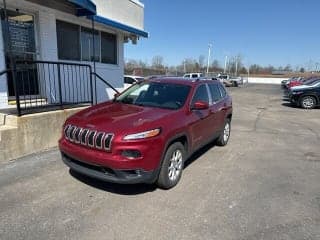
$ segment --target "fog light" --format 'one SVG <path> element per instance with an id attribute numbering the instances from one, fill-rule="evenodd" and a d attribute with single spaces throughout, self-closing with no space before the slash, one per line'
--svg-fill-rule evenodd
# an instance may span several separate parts
<path id="1" fill-rule="evenodd" d="M 130 159 L 137 158 L 141 157 L 141 155 L 140 151 L 136 150 L 123 150 L 122 152 L 122 156 L 123 156 Z"/>

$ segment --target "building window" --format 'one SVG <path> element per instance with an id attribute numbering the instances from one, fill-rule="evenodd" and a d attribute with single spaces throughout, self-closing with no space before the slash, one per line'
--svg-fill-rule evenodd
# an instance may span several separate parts
<path id="1" fill-rule="evenodd" d="M 78 25 L 72 24 L 58 20 L 56 21 L 57 27 L 57 38 L 58 54 L 58 58 L 63 60 L 90 61 L 96 60 L 94 61 L 110 64 L 117 64 L 117 38 L 115 34 L 108 33 L 104 32 L 95 31 L 94 42 L 95 53 L 93 53 L 93 44 L 92 30 L 88 28 L 82 27 Z"/>
<path id="2" fill-rule="evenodd" d="M 113 64 L 117 64 L 117 42 L 116 35 L 108 33 L 102 32 L 101 33 L 101 62 L 104 63 Z"/>
<path id="3" fill-rule="evenodd" d="M 58 53 L 58 57 L 59 59 L 70 60 L 75 60 L 79 61 L 80 59 L 80 49 L 79 26 L 61 21 L 57 20 L 56 22 L 57 30 L 57 39 Z"/>
<path id="4" fill-rule="evenodd" d="M 81 27 L 81 55 L 82 61 L 92 61 L 94 60 L 99 62 L 100 60 L 100 35 L 98 31 L 95 31 L 94 34 L 94 42 L 95 54 L 93 54 L 93 41 L 92 30 L 87 28 Z"/>

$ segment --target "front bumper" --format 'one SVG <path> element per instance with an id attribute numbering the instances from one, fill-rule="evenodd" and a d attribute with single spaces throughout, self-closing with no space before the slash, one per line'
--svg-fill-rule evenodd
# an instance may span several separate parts
<path id="1" fill-rule="evenodd" d="M 61 153 L 63 162 L 73 170 L 84 175 L 104 181 L 108 182 L 124 184 L 148 183 L 154 183 L 158 175 L 158 170 L 149 171 L 145 171 L 141 169 L 122 170 L 118 169 L 114 169 L 103 166 L 86 163 L 73 158 L 62 152 Z"/>
<path id="2" fill-rule="evenodd" d="M 297 105 L 299 105 L 299 101 L 300 95 L 295 95 L 291 94 L 289 98 L 291 103 Z"/>

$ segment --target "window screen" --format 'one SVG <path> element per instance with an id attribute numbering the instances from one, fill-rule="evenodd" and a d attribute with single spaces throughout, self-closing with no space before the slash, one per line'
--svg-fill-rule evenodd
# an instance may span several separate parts
<path id="1" fill-rule="evenodd" d="M 58 59 L 71 60 L 80 60 L 80 49 L 79 30 L 79 26 L 61 21 L 58 20 L 56 21 L 57 33 Z"/>
<path id="2" fill-rule="evenodd" d="M 113 64 L 117 64 L 117 42 L 116 35 L 108 33 L 102 32 L 101 33 L 101 62 L 104 63 Z"/>
<path id="3" fill-rule="evenodd" d="M 95 53 L 94 55 L 93 52 L 93 41 L 92 30 L 90 29 L 81 27 L 81 53 L 82 61 L 91 61 L 95 60 L 96 61 L 100 61 L 100 36 L 98 31 L 95 31 L 94 34 L 94 45 Z"/>

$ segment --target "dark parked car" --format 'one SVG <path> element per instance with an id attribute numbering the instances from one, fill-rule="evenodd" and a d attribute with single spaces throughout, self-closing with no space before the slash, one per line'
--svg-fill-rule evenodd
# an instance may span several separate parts
<path id="1" fill-rule="evenodd" d="M 299 86 L 291 88 L 289 95 L 291 103 L 306 109 L 312 109 L 320 105 L 320 80 L 314 82 L 312 83 L 314 84 L 310 85 Z"/>
<path id="2" fill-rule="evenodd" d="M 134 85 L 111 101 L 99 104 L 82 111 L 68 118 L 63 129 L 63 135 L 59 141 L 59 145 L 63 161 L 73 170 L 92 177 L 111 182 L 122 183 L 156 183 L 160 187 L 167 189 L 176 185 L 181 177 L 185 160 L 194 152 L 206 144 L 216 139 L 217 144 L 223 146 L 227 144 L 230 135 L 232 114 L 232 101 L 224 87 L 219 81 L 205 80 L 192 80 L 164 78 L 160 79 L 144 81 Z"/>

